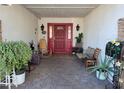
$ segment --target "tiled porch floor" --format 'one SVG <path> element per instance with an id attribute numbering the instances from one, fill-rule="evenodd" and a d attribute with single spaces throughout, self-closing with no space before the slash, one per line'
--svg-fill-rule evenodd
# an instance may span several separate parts
<path id="1" fill-rule="evenodd" d="M 74 56 L 60 55 L 59 56 L 55 55 L 57 56 L 52 56 L 47 58 L 43 58 L 41 61 L 40 66 L 39 64 L 35 70 L 34 70 L 29 74 L 27 74 L 26 82 L 23 84 L 17 87 L 17 88 L 22 89 L 93 89 L 97 88 L 97 89 L 101 88 L 105 88 L 105 84 L 104 81 L 100 81 L 96 79 L 95 74 L 89 74 L 85 69 L 83 64 Z"/>
<path id="2" fill-rule="evenodd" d="M 26 75 L 26 80 L 24 84 L 18 86 L 17 89 L 103 89 L 105 88 L 105 84 L 107 84 L 107 82 L 96 79 L 95 74 L 96 73 L 91 74 L 85 70 L 84 64 L 78 60 L 75 56 L 60 55 L 57 55 L 46 58 L 42 58 L 42 59 L 39 65 L 36 66 L 36 69 L 32 70 L 30 74 L 28 72 Z M 6 87 L 1 86 L 0 88 L 2 88 L 4 89 L 8 87 Z M 14 86 L 11 88 L 15 89 L 16 87 Z"/>

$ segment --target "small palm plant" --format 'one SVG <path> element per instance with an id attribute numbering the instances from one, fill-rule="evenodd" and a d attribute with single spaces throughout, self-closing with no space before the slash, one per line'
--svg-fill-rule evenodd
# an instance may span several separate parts
<path id="1" fill-rule="evenodd" d="M 103 61 L 101 58 L 100 62 L 101 63 L 96 66 L 91 67 L 90 66 L 87 70 L 91 72 L 92 74 L 92 72 L 96 72 L 96 77 L 101 80 L 105 80 L 107 78 L 108 74 L 112 76 L 112 74 L 114 71 L 113 65 L 112 65 L 115 59 L 114 57 L 107 57 L 106 55 Z"/>

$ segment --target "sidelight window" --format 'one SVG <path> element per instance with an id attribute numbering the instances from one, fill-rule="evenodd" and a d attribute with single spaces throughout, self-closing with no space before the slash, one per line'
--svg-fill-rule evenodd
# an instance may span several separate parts
<path id="1" fill-rule="evenodd" d="M 49 26 L 49 38 L 52 38 L 52 26 Z"/>
<path id="2" fill-rule="evenodd" d="M 71 39 L 71 26 L 68 26 L 68 39 Z"/>

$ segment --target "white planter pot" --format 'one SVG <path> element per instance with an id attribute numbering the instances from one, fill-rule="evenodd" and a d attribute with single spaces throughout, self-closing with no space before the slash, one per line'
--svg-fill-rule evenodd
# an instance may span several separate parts
<path id="1" fill-rule="evenodd" d="M 100 80 L 105 80 L 106 78 L 106 73 L 105 72 L 101 72 L 101 73 L 98 71 L 96 71 L 96 77 Z"/>
<path id="2" fill-rule="evenodd" d="M 15 85 L 19 85 L 24 83 L 25 81 L 25 72 L 23 73 L 18 75 L 14 75 L 13 78 L 13 84 Z"/>

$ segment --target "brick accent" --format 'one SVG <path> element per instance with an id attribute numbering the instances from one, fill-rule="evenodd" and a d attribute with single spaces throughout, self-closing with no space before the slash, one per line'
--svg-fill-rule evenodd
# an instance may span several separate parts
<path id="1" fill-rule="evenodd" d="M 118 39 L 122 41 L 124 41 L 124 18 L 120 18 L 122 19 L 119 19 L 118 24 Z"/>

